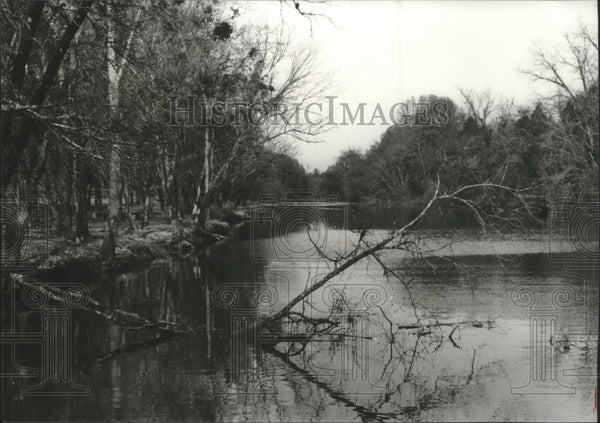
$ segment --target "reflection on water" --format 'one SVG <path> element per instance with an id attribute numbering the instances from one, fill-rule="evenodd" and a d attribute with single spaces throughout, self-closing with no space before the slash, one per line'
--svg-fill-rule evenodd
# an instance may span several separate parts
<path id="1" fill-rule="evenodd" d="M 333 280 L 330 287 L 313 293 L 309 309 L 302 310 L 312 318 L 335 321 L 341 335 L 316 337 L 309 342 L 280 343 L 273 350 L 267 335 L 248 345 L 231 333 L 257 316 L 278 310 L 328 269 L 327 263 L 315 260 L 291 263 L 279 260 L 252 260 L 254 253 L 274 250 L 269 237 L 245 242 L 243 229 L 239 239 L 213 247 L 185 260 L 160 259 L 144 270 L 88 281 L 92 297 L 105 305 L 134 312 L 151 320 L 185 324 L 195 330 L 191 334 L 163 340 L 148 328 L 130 328 L 114 325 L 98 316 L 77 312 L 74 317 L 75 380 L 91 389 L 90 396 L 38 397 L 23 395 L 24 387 L 37 383 L 36 378 L 4 379 L 4 419 L 16 421 L 344 421 L 434 421 L 471 420 L 594 421 L 593 409 L 597 344 L 593 342 L 598 324 L 598 273 L 549 264 L 545 254 L 521 254 L 528 251 L 543 252 L 544 241 L 513 236 L 513 248 L 471 232 L 436 233 L 431 245 L 441 248 L 447 239 L 461 237 L 466 241 L 445 251 L 453 260 L 434 259 L 411 262 L 406 278 L 410 281 L 410 293 L 396 278 L 384 277 L 375 260 L 366 260 Z M 39 367 L 39 345 L 17 345 L 17 355 L 22 366 Z M 17 322 L 20 330 L 39 330 L 39 317 L 23 312 Z M 526 386 L 553 394 L 533 395 L 511 389 Z M 327 245 L 338 245 L 343 235 L 330 231 Z M 401 263 L 402 255 L 388 252 L 385 263 Z M 288 242 L 305 243 L 304 233 L 297 233 Z M 293 322 L 281 329 L 303 332 Z"/>

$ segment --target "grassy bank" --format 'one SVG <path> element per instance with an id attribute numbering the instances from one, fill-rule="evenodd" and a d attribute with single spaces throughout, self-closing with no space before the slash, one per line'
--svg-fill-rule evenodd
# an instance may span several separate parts
<path id="1" fill-rule="evenodd" d="M 106 233 L 106 228 L 104 222 L 95 222 L 89 224 L 90 236 L 82 241 L 57 233 L 52 233 L 46 238 L 40 237 L 28 240 L 22 254 L 24 262 L 28 268 L 37 270 L 36 276 L 45 280 L 71 280 L 90 273 L 109 272 L 117 272 L 146 264 L 159 257 L 164 257 L 170 254 L 178 254 L 182 252 L 181 243 L 185 244 L 185 252 L 199 248 L 205 245 L 201 239 L 193 239 L 190 222 L 185 223 L 183 227 L 184 239 L 174 239 L 171 224 L 165 222 L 164 219 L 152 221 L 147 227 L 134 230 L 120 229 L 115 253 L 116 259 L 109 263 L 101 257 L 101 249 Z"/>

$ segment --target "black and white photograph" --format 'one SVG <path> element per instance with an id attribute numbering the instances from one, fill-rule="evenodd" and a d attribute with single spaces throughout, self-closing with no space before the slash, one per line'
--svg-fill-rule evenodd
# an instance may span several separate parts
<path id="1" fill-rule="evenodd" d="M 600 337 L 600 227 L 598 1 L 373 0 L 0 0 L 1 161 L 0 182 L 1 422 L 597 422 L 598 344 Z"/>

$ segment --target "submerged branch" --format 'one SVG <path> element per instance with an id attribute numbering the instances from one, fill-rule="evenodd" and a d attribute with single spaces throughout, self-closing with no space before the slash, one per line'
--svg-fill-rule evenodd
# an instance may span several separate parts
<path id="1" fill-rule="evenodd" d="M 317 377 L 307 370 L 299 366 L 290 360 L 288 354 L 283 353 L 272 347 L 263 347 L 267 352 L 283 361 L 286 366 L 288 366 L 302 376 L 303 378 L 312 383 L 324 391 L 333 399 L 356 411 L 361 417 L 367 421 L 384 421 L 388 419 L 397 417 L 396 413 L 381 413 L 360 405 L 353 401 L 341 392 L 335 390 L 328 384 L 318 379 Z"/>
<path id="2" fill-rule="evenodd" d="M 111 309 L 101 304 L 96 300 L 89 298 L 86 305 L 78 308 L 82 310 L 102 317 L 117 324 L 132 327 L 139 329 L 144 328 L 156 329 L 163 332 L 168 332 L 176 334 L 184 334 L 192 331 L 192 329 L 181 325 L 163 321 L 151 321 L 135 313 L 130 312 L 118 309 Z M 15 274 L 11 274 L 12 280 L 22 286 L 37 290 L 52 300 L 65 304 L 67 303 L 66 292 L 50 284 L 32 280 L 26 276 Z"/>
<path id="3" fill-rule="evenodd" d="M 373 246 L 364 250 L 357 254 L 350 257 L 345 260 L 335 261 L 335 268 L 317 282 L 306 289 L 292 300 L 278 312 L 258 322 L 259 327 L 268 322 L 279 320 L 289 314 L 292 308 L 314 292 L 322 287 L 332 279 L 362 260 L 373 255 L 404 235 L 422 219 L 437 199 L 440 187 L 439 176 L 435 193 L 424 209 L 412 220 L 399 230 L 393 232 L 387 237 Z M 343 263 L 338 266 L 339 262 Z"/>
<path id="4" fill-rule="evenodd" d="M 81 363 L 77 367 L 78 370 L 82 370 L 95 364 L 107 361 L 112 360 L 122 355 L 153 346 L 159 345 L 179 338 L 185 334 L 183 333 L 166 332 L 154 338 L 140 342 L 135 343 L 121 347 L 100 355 Z"/>
<path id="5" fill-rule="evenodd" d="M 418 329 L 434 327 L 443 326 L 455 326 L 457 327 L 461 325 L 471 325 L 477 328 L 483 328 L 485 324 L 486 328 L 491 328 L 493 324 L 493 321 L 483 321 L 474 320 L 470 321 L 464 321 L 448 323 L 443 323 L 437 322 L 433 324 L 425 325 L 420 324 L 400 325 L 397 326 L 397 329 Z M 453 329 L 452 333 L 455 331 Z"/>

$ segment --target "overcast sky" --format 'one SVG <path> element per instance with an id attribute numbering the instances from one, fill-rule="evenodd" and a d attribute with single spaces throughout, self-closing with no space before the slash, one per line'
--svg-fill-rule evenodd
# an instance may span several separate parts
<path id="1" fill-rule="evenodd" d="M 319 46 L 319 60 L 324 70 L 334 74 L 330 95 L 338 95 L 338 101 L 356 105 L 367 102 L 367 117 L 378 102 L 387 107 L 411 97 L 430 94 L 449 97 L 460 102 L 459 88 L 476 91 L 489 90 L 498 97 L 514 98 L 516 104 L 525 104 L 536 97 L 543 87 L 535 86 L 518 71 L 530 67 L 534 44 L 551 49 L 564 41 L 563 33 L 577 29 L 579 21 L 597 31 L 597 6 L 595 1 L 522 1 L 518 2 L 496 1 L 331 1 L 326 4 L 301 4 L 302 8 L 327 15 L 335 25 L 324 18 L 313 20 L 312 31 L 309 22 L 290 7 L 281 7 L 277 1 L 238 1 L 243 17 L 257 24 L 267 23 L 276 28 L 283 24 L 298 44 L 306 43 Z M 385 132 L 386 126 L 340 126 L 321 136 L 322 144 L 299 144 L 297 158 L 307 168 L 325 170 L 345 148 L 357 148 L 363 152 Z"/>

